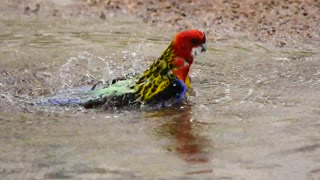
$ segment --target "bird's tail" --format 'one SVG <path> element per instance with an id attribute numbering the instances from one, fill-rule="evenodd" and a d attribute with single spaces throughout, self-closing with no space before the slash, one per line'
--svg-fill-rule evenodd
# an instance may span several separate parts
<path id="1" fill-rule="evenodd" d="M 39 97 L 31 102 L 33 104 L 43 106 L 57 105 L 64 106 L 76 106 L 81 105 L 88 101 L 88 100 L 96 98 L 92 92 L 91 89 L 93 88 L 90 86 L 81 86 L 83 87 L 79 87 L 73 88 L 63 91 L 53 94 L 47 96 Z"/>
<path id="2" fill-rule="evenodd" d="M 135 81 L 125 80 L 121 79 L 123 78 L 119 78 L 113 80 L 109 82 L 102 82 L 104 81 L 99 82 L 93 86 L 85 86 L 73 88 L 57 93 L 35 99 L 32 104 L 43 106 L 57 105 L 64 106 L 82 106 L 86 108 L 91 108 L 98 107 L 107 103 L 109 106 L 122 107 L 120 106 L 130 105 L 135 103 L 135 95 L 134 91 L 130 86 Z"/>

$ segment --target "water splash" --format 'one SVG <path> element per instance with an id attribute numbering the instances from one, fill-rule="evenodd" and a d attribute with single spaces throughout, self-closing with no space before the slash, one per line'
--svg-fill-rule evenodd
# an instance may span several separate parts
<path id="1" fill-rule="evenodd" d="M 127 50 L 123 50 L 119 53 L 120 52 L 115 52 L 110 55 L 103 57 L 95 55 L 86 51 L 80 53 L 76 56 L 68 58 L 59 70 L 59 76 L 63 88 L 69 88 L 78 85 L 89 84 L 99 80 L 106 81 L 128 74 L 141 73 L 146 67 L 146 63 L 142 63 L 145 57 L 140 53 L 143 46 L 144 42 L 142 42 L 132 48 Z"/>

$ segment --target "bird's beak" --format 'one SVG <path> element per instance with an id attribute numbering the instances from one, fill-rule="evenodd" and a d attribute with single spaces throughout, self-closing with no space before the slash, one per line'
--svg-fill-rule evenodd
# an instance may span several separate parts
<path id="1" fill-rule="evenodd" d="M 205 43 L 201 45 L 202 49 L 201 48 L 201 52 L 206 52 L 207 48 L 207 43 Z"/>

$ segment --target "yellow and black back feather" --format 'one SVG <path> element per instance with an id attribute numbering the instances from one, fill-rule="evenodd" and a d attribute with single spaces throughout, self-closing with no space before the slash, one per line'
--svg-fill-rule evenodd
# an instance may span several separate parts
<path id="1" fill-rule="evenodd" d="M 171 70 L 174 68 L 172 62 L 171 64 L 173 57 L 174 59 L 174 52 L 172 48 L 172 43 L 171 43 L 161 56 L 150 66 L 150 68 L 140 75 L 134 87 L 134 89 L 136 93 L 137 100 L 140 101 L 148 103 L 152 101 L 158 94 L 162 92 L 168 87 L 169 87 L 175 78 L 175 76 L 173 75 Z"/>

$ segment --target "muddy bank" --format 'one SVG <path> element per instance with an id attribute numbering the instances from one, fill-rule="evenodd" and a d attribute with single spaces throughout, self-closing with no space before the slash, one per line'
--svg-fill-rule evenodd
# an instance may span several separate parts
<path id="1" fill-rule="evenodd" d="M 320 38 L 320 12 L 320 2 L 317 0 L 282 0 L 278 1 L 270 0 L 255 1 L 247 0 L 239 2 L 234 0 L 208 0 L 194 1 L 190 0 L 184 1 L 172 0 L 168 1 L 140 0 L 125 0 L 121 1 L 117 0 L 102 0 L 62 1 L 58 0 L 44 1 L 37 1 L 33 0 L 23 1 L 16 0 L 8 2 L 10 8 L 19 8 L 21 13 L 25 15 L 35 14 L 40 15 L 55 16 L 63 18 L 70 16 L 79 16 L 83 15 L 105 20 L 116 16 L 120 14 L 136 17 L 149 24 L 163 29 L 163 31 L 176 31 L 193 28 L 200 28 L 213 35 L 207 37 L 217 40 L 228 38 L 235 38 L 242 37 L 261 42 L 267 42 L 280 47 L 288 45 L 296 46 L 301 43 L 311 43 L 319 46 Z M 8 10 L 8 7 L 2 9 Z"/>
<path id="2" fill-rule="evenodd" d="M 180 1 L 176 0 L 164 1 L 145 0 L 135 1 L 131 0 L 121 1 L 112 0 L 98 1 L 91 0 L 88 4 L 90 6 L 103 6 L 106 13 L 112 11 L 125 13 L 139 17 L 145 22 L 158 26 L 160 28 L 168 28 L 176 30 L 180 30 L 194 28 L 199 28 L 204 29 L 209 33 L 214 32 L 219 39 L 228 36 L 235 37 L 240 35 L 256 40 L 266 42 L 271 40 L 274 45 L 283 46 L 289 44 L 294 44 L 298 41 L 306 43 L 311 42 L 319 44 L 320 40 L 320 27 L 319 23 L 320 15 L 320 2 L 317 0 L 282 0 L 278 1 L 270 0 L 255 1 L 247 0 L 241 2 L 233 0 L 222 0 Z"/>

